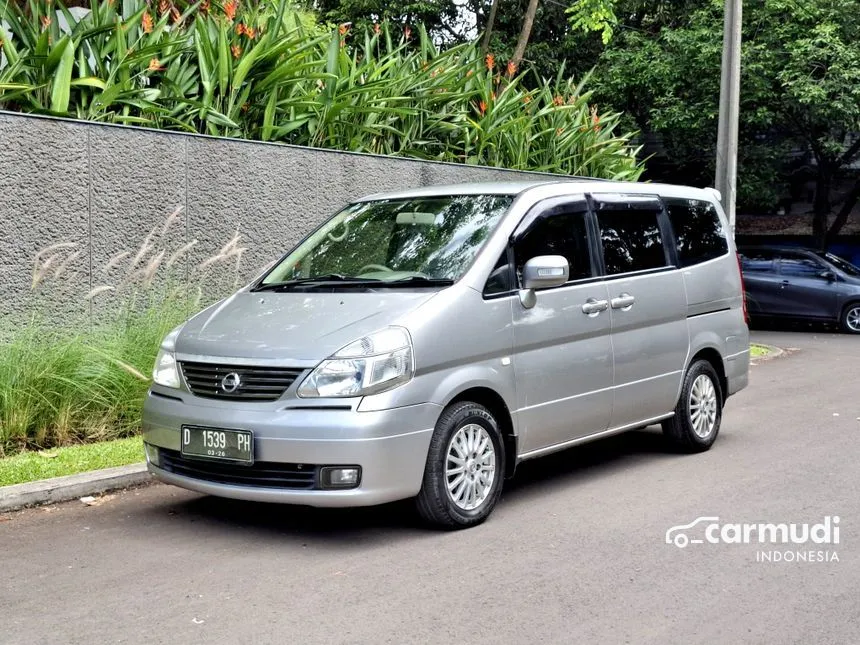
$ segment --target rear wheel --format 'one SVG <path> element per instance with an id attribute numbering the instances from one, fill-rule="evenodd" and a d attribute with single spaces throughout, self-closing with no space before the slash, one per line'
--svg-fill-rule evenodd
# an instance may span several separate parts
<path id="1" fill-rule="evenodd" d="M 860 334 L 860 302 L 855 302 L 846 306 L 843 312 L 841 320 L 842 327 L 847 333 Z"/>
<path id="2" fill-rule="evenodd" d="M 723 399 L 719 378 L 713 366 L 706 360 L 697 360 L 689 368 L 685 376 L 680 396 L 673 417 L 662 423 L 663 432 L 673 445 L 686 452 L 700 452 L 708 450 L 715 441 L 720 429 Z"/>
<path id="3" fill-rule="evenodd" d="M 472 402 L 461 402 L 452 405 L 441 414 L 430 443 L 422 488 L 416 500 L 417 509 L 424 520 L 433 525 L 449 529 L 467 528 L 483 522 L 492 511 L 500 495 L 504 477 L 505 461 L 504 446 L 497 419 L 484 407 Z"/>

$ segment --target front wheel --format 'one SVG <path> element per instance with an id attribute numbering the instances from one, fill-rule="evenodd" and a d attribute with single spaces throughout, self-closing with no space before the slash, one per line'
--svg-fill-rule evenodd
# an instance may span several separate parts
<path id="1" fill-rule="evenodd" d="M 847 333 L 860 334 L 860 302 L 847 305 L 843 312 L 841 320 L 842 327 Z"/>
<path id="2" fill-rule="evenodd" d="M 424 520 L 433 525 L 448 529 L 466 528 L 483 522 L 492 511 L 501 493 L 505 464 L 504 445 L 497 421 L 491 412 L 481 405 L 471 402 L 461 402 L 450 406 L 441 414 L 430 443 L 422 487 L 416 500 L 417 510 Z"/>
<path id="3" fill-rule="evenodd" d="M 702 452 L 708 450 L 715 441 L 720 429 L 723 399 L 721 390 L 720 381 L 714 368 L 708 361 L 698 360 L 690 366 L 685 376 L 680 397 L 677 403 L 674 416 L 662 423 L 663 432 L 674 446 L 686 452 Z"/>

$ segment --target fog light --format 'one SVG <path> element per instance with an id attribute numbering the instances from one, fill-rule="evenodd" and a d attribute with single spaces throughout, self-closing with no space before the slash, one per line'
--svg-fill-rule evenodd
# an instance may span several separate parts
<path id="1" fill-rule="evenodd" d="M 353 488 L 358 486 L 360 482 L 360 475 L 361 471 L 360 467 L 323 467 L 321 470 L 321 486 L 324 488 Z"/>
<path id="2" fill-rule="evenodd" d="M 148 463 L 149 462 L 158 468 L 160 465 L 160 456 L 158 448 L 148 443 L 144 443 L 145 452 Z"/>

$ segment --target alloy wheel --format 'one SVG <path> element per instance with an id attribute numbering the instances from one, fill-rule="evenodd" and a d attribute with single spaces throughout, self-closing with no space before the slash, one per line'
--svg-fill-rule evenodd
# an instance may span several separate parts
<path id="1" fill-rule="evenodd" d="M 478 424 L 470 423 L 459 429 L 452 437 L 449 443 L 446 458 L 445 475 L 447 491 L 454 504 L 460 509 L 469 511 L 478 508 L 487 498 L 492 490 L 495 477 L 496 455 L 493 441 L 486 429 Z"/>
<path id="2" fill-rule="evenodd" d="M 713 432 L 716 422 L 719 402 L 714 384 L 706 374 L 700 374 L 695 380 L 691 389 L 688 406 L 691 423 L 695 434 L 702 438 L 706 438 Z"/>

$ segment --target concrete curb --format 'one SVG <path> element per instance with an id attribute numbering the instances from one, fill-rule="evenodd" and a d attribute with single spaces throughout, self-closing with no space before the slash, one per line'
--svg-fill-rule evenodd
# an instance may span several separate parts
<path id="1" fill-rule="evenodd" d="M 10 486 L 0 487 L 0 513 L 16 510 L 29 506 L 66 501 L 107 491 L 141 484 L 152 480 L 144 462 L 129 465 L 14 485 Z"/>
<path id="2" fill-rule="evenodd" d="M 755 357 L 751 357 L 751 364 L 755 364 L 775 359 L 780 357 L 788 353 L 787 350 L 774 346 L 756 342 L 754 344 L 767 349 L 768 353 L 767 355 Z"/>

